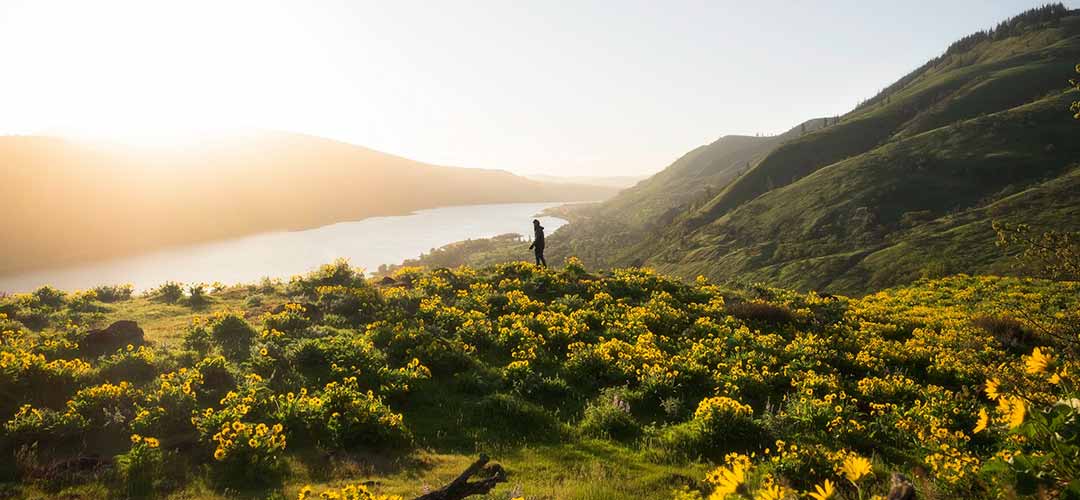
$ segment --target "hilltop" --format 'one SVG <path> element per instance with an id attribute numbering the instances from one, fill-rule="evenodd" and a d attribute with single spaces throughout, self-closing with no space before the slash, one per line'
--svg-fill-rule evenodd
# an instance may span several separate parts
<path id="1" fill-rule="evenodd" d="M 267 231 L 300 229 L 374 216 L 403 214 L 420 209 L 452 205 L 544 201 L 597 201 L 615 193 L 612 187 L 537 182 L 502 171 L 429 165 L 354 145 L 311 136 L 273 132 L 214 138 L 180 150 L 139 150 L 79 142 L 55 137 L 23 136 L 0 137 L 0 164 L 4 165 L 5 180 L 0 185 L 0 199 L 5 200 L 5 213 L 0 230 L 9 235 L 0 267 L 2 273 L 137 253 L 173 245 L 226 238 Z"/>

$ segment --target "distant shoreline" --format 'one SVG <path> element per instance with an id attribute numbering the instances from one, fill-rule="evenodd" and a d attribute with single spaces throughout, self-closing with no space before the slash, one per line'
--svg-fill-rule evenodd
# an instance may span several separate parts
<path id="1" fill-rule="evenodd" d="M 511 231 L 524 232 L 529 228 L 528 221 L 536 217 L 552 217 L 567 223 L 563 217 L 540 215 L 548 208 L 565 206 L 561 201 L 486 203 L 417 209 L 405 214 L 378 215 L 320 225 L 304 229 L 281 229 L 219 239 L 168 246 L 122 256 L 82 261 L 0 274 L 0 292 L 25 292 L 47 284 L 64 289 L 82 289 L 103 284 L 134 282 L 141 291 L 149 283 L 169 281 L 197 282 L 202 274 L 229 275 L 227 268 L 250 275 L 247 279 L 257 280 L 262 276 L 288 277 L 294 273 L 311 271 L 306 266 L 318 266 L 339 257 L 352 258 L 355 265 L 374 271 L 380 265 L 395 265 L 435 248 L 462 240 L 484 238 Z M 337 228 L 333 226 L 356 224 L 362 226 Z M 230 281 L 240 281 L 245 278 L 231 276 Z"/>

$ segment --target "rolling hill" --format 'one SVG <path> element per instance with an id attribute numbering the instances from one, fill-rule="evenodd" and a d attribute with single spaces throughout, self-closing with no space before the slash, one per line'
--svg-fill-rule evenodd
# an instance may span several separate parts
<path id="1" fill-rule="evenodd" d="M 208 141 L 182 151 L 138 150 L 87 144 L 55 137 L 35 136 L 0 136 L 0 161 L 4 174 L 0 189 L 5 211 L 0 227 L 6 239 L 0 273 L 135 253 L 171 245 L 239 236 L 263 231 L 305 228 L 373 216 L 409 213 L 413 210 L 451 205 L 514 202 L 598 200 L 613 194 L 614 188 L 537 182 L 502 171 L 430 165 L 349 144 L 310 136 L 272 132 L 262 132 Z"/>
<path id="2" fill-rule="evenodd" d="M 595 208 L 550 238 L 549 251 L 555 258 L 576 254 L 591 265 L 614 266 L 645 264 L 689 278 L 701 274 L 712 278 L 764 281 L 781 286 L 858 293 L 948 273 L 1010 272 L 1006 258 L 994 245 L 993 219 L 1059 230 L 1080 230 L 1080 128 L 1067 110 L 1076 93 L 1065 89 L 1074 66 L 1080 59 L 1080 13 L 1059 5 L 1030 10 L 989 31 L 969 35 L 831 125 L 814 127 L 805 134 L 788 133 L 775 138 L 726 138 L 691 152 L 659 174 Z"/>

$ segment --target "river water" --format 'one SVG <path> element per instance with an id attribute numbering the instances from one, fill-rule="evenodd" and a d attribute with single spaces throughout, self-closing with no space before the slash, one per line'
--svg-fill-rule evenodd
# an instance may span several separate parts
<path id="1" fill-rule="evenodd" d="M 535 217 L 543 209 L 563 204 L 563 202 L 471 205 L 420 210 L 408 215 L 380 217 L 333 224 L 308 230 L 272 232 L 233 239 L 167 249 L 145 254 L 52 269 L 45 269 L 0 276 L 0 292 L 26 292 L 46 284 L 67 290 L 86 289 L 97 285 L 132 283 L 138 291 L 153 288 L 167 281 L 188 283 L 217 281 L 228 284 L 255 282 L 264 277 L 285 278 L 307 272 L 341 257 L 347 258 L 352 265 L 375 271 L 380 264 L 394 264 L 452 242 L 518 232 L 531 240 L 532 218 L 539 218 L 548 235 L 567 221 L 552 217 Z M 531 252 L 522 244 L 522 259 L 531 261 Z"/>

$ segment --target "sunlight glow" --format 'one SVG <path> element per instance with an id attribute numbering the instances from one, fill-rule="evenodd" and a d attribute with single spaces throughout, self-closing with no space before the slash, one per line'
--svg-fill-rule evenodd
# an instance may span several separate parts
<path id="1" fill-rule="evenodd" d="M 64 4 L 42 9 L 40 4 L 16 7 L 20 23 L 4 26 L 7 38 L 21 40 L 33 50 L 12 51 L 8 62 L 15 67 L 32 68 L 33 73 L 11 83 L 33 109 L 9 110 L 35 120 L 41 131 L 75 137 L 144 145 L 164 145 L 187 142 L 205 135 L 255 127 L 298 108 L 275 98 L 314 75 L 327 75 L 319 67 L 318 48 L 304 45 L 305 36 L 290 37 L 290 33 L 304 28 L 291 23 L 286 14 L 267 3 L 224 2 L 195 2 L 171 3 L 131 0 Z M 314 96 L 306 105 L 317 104 L 318 96 Z"/>

